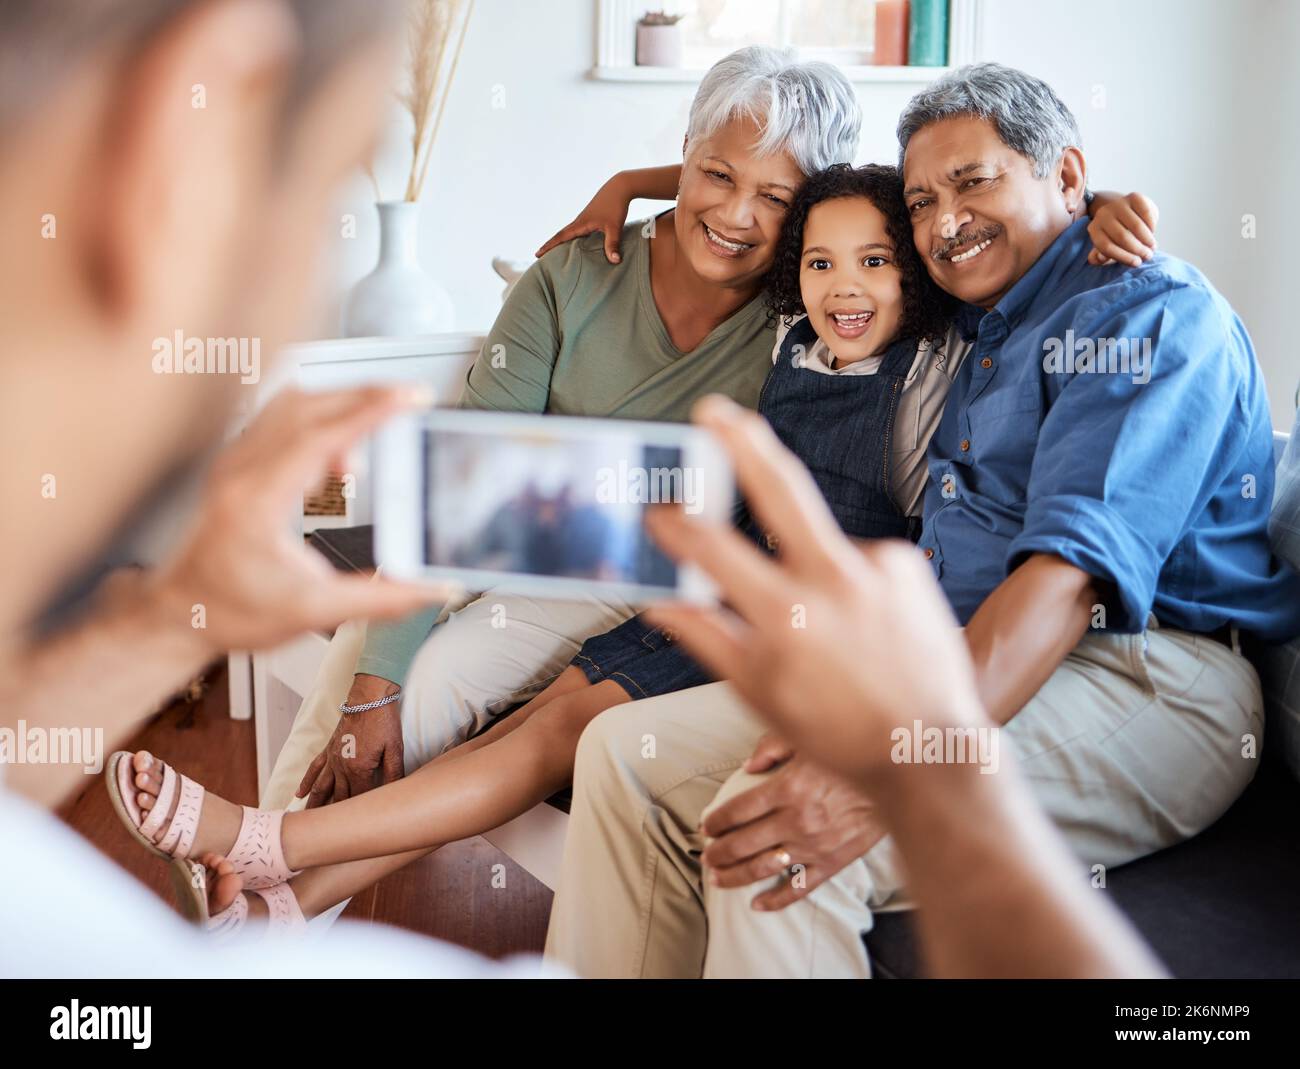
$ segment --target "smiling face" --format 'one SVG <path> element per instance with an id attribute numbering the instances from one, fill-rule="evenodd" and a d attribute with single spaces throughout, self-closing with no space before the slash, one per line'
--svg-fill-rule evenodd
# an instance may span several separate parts
<path id="1" fill-rule="evenodd" d="M 704 279 L 725 286 L 755 285 L 770 268 L 786 211 L 805 178 L 787 152 L 756 156 L 753 148 L 760 130 L 748 119 L 736 119 L 720 128 L 715 134 L 696 143 L 688 143 L 674 218 L 676 240 L 694 271 Z"/>
<path id="2" fill-rule="evenodd" d="M 840 363 L 852 363 L 880 353 L 895 340 L 903 314 L 902 277 L 883 214 L 867 197 L 851 196 L 822 201 L 810 209 L 804 228 L 804 243 L 800 269 L 800 295 L 813 327 Z"/>
<path id="3" fill-rule="evenodd" d="M 1084 186 L 1083 158 L 1078 149 L 1068 148 L 1045 178 L 1035 178 L 1032 161 L 1006 145 L 991 122 L 976 117 L 964 116 L 927 124 L 908 141 L 903 170 L 905 193 L 915 244 L 936 283 L 949 293 L 969 303 L 992 309 L 1082 210 Z"/>

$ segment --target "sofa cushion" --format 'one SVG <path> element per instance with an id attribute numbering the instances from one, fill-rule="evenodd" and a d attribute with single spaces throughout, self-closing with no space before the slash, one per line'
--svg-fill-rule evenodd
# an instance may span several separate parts
<path id="1" fill-rule="evenodd" d="M 1300 811 L 1300 787 L 1276 765 L 1264 765 L 1247 791 L 1217 823 L 1188 841 L 1109 871 L 1104 892 L 1129 919 L 1174 976 L 1184 978 L 1294 977 L 1300 959 L 1300 925 L 1295 922 L 1295 889 L 1300 886 L 1300 837 L 1296 836 L 1294 814 Z M 865 941 L 877 976 L 888 978 L 922 976 L 913 913 L 880 914 Z"/>
<path id="2" fill-rule="evenodd" d="M 1267 720 L 1265 748 L 1272 758 L 1280 758 L 1295 778 L 1300 779 L 1300 636 L 1285 645 L 1255 647 L 1251 652 L 1251 658 L 1259 673 L 1264 694 Z M 1274 500 L 1269 527 L 1270 538 L 1275 554 L 1300 573 L 1300 411 L 1295 426 L 1277 469 Z"/>

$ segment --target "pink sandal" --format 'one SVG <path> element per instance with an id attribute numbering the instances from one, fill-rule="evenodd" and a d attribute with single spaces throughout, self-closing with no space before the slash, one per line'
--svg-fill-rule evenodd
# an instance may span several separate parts
<path id="1" fill-rule="evenodd" d="M 190 919 L 208 921 L 204 881 L 198 880 L 199 902 L 195 903 L 195 868 L 202 872 L 204 867 L 188 861 L 198 825 L 205 792 L 203 787 L 165 764 L 157 802 L 146 815 L 137 805 L 131 752 L 117 751 L 110 758 L 106 784 L 112 805 L 129 832 L 152 854 L 172 864 L 173 880 L 184 910 Z M 283 888 L 293 907 L 287 910 L 279 887 L 298 874 L 285 861 L 281 845 L 282 811 L 258 810 L 245 806 L 240 830 L 233 848 L 225 855 L 242 878 L 246 889 L 255 893 L 276 892 L 273 898 L 265 894 L 273 916 L 303 918 L 291 890 Z M 162 826 L 179 786 L 180 795 L 176 810 L 164 838 L 155 844 L 152 837 Z M 248 905 L 242 898 L 217 917 L 223 917 L 242 903 L 245 913 Z"/>
<path id="2" fill-rule="evenodd" d="M 178 858 L 172 866 L 173 884 L 185 918 L 203 927 L 217 939 L 226 939 L 245 927 L 249 912 L 247 893 L 240 893 L 229 907 L 214 916 L 209 913 L 206 883 L 206 869 L 198 863 Z M 306 929 L 306 921 L 293 892 L 286 882 L 266 889 L 257 889 L 250 892 L 262 898 L 268 906 L 268 935 L 272 937 L 297 934 Z"/>

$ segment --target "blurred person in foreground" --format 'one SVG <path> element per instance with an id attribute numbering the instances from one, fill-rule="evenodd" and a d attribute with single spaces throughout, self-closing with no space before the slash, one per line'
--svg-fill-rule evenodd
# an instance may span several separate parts
<path id="1" fill-rule="evenodd" d="M 326 0 L 9 0 L 0 9 L 0 229 L 7 241 L 0 277 L 0 412 L 7 439 L 0 481 L 8 512 L 0 534 L 1 727 L 16 741 L 100 732 L 108 749 L 131 733 L 159 703 L 227 648 L 265 648 L 353 616 L 402 615 L 446 596 L 447 591 L 339 576 L 291 532 L 302 493 L 369 431 L 410 400 L 384 389 L 280 397 L 213 465 L 192 531 L 172 559 L 156 569 L 112 574 L 73 620 L 58 612 L 149 508 L 203 465 L 228 424 L 240 389 L 240 374 L 162 374 L 154 371 L 155 339 L 257 339 L 266 355 L 307 328 L 332 191 L 372 153 L 394 58 L 397 5 Z M 0 975 L 28 976 L 537 974 L 536 962 L 495 968 L 470 953 L 377 928 L 353 928 L 320 947 L 215 950 L 141 887 L 45 812 L 85 783 L 81 765 L 13 763 L 0 768 L 0 829 L 11 876 L 0 889 Z M 207 626 L 192 626 L 199 605 Z"/>

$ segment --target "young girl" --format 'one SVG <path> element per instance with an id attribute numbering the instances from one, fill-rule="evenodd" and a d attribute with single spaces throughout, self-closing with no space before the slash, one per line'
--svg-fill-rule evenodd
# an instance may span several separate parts
<path id="1" fill-rule="evenodd" d="M 570 782 L 578 738 L 593 717 L 617 704 L 710 682 L 712 678 L 664 633 L 637 616 L 612 631 L 588 640 L 568 668 L 518 712 L 403 779 L 324 808 L 290 812 L 243 809 L 212 794 L 145 752 L 113 754 L 106 779 L 115 807 L 130 831 L 152 852 L 173 863 L 173 876 L 186 913 L 221 931 L 237 929 L 251 916 L 268 916 L 273 928 L 292 928 L 443 843 L 485 832 L 524 812 Z M 914 247 L 898 174 L 891 166 L 839 167 L 809 177 L 791 205 L 768 280 L 770 313 L 786 325 L 758 406 L 781 438 L 807 465 L 845 532 L 861 538 L 916 536 L 925 481 L 924 450 L 965 347 L 947 328 L 949 299 L 933 285 Z M 741 527 L 770 550 L 780 552 L 774 539 L 746 516 Z"/>
<path id="2" fill-rule="evenodd" d="M 842 529 L 855 538 L 900 537 L 914 540 L 919 534 L 925 445 L 914 432 L 927 385 L 936 417 L 966 344 L 955 354 L 944 342 L 952 302 L 931 281 L 915 249 L 896 170 L 880 165 L 855 169 L 842 164 L 809 178 L 791 206 L 767 281 L 769 311 L 785 328 L 758 406 L 784 444 L 807 465 Z M 628 701 L 713 682 L 712 677 L 675 644 L 673 636 L 636 616 L 608 633 L 588 639 L 573 661 L 588 683 L 614 682 Z M 777 542 L 745 513 L 740 527 L 768 550 L 778 551 Z M 901 419 L 914 433 L 897 433 Z"/>

